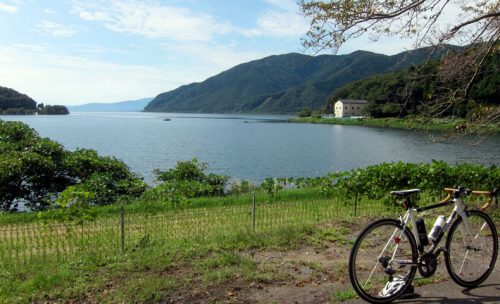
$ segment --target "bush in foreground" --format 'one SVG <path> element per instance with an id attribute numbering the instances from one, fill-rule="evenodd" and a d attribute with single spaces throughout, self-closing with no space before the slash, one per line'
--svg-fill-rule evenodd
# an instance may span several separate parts
<path id="1" fill-rule="evenodd" d="M 123 162 L 115 158 L 99 156 L 95 150 L 79 149 L 73 152 L 64 149 L 62 145 L 47 138 L 40 137 L 37 132 L 22 122 L 0 121 L 0 210 L 7 211 L 17 211 L 22 201 L 26 207 L 35 210 L 44 210 L 50 208 L 57 197 L 70 186 L 74 186 L 83 191 L 92 192 L 95 198 L 91 203 L 97 205 L 113 203 L 122 194 L 139 196 L 147 187 L 138 176 L 131 172 Z"/>

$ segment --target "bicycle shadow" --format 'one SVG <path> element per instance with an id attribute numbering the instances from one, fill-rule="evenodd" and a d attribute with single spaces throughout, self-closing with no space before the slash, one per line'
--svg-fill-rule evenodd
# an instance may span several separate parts
<path id="1" fill-rule="evenodd" d="M 418 288 L 412 297 L 405 299 L 399 299 L 394 302 L 397 303 L 419 304 L 424 303 L 438 303 L 442 304 L 453 303 L 478 304 L 483 303 L 500 303 L 500 283 L 491 283 L 468 289 L 457 290 L 455 294 L 450 297 L 446 296 L 442 296 L 426 295 L 426 294 L 430 293 L 434 294 L 439 292 L 439 287 L 432 290 L 419 293 Z"/>

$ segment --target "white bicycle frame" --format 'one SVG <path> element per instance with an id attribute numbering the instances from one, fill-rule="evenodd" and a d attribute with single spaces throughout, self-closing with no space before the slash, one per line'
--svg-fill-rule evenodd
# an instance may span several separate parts
<path id="1" fill-rule="evenodd" d="M 417 244 L 417 248 L 423 248 L 423 244 L 421 244 L 418 234 L 416 222 L 418 218 L 417 214 L 422 211 L 441 207 L 449 205 L 453 203 L 455 205 L 452 211 L 441 230 L 439 237 L 432 245 L 428 252 L 429 253 L 434 253 L 442 239 L 442 237 L 456 218 L 457 215 L 461 217 L 464 225 L 459 227 L 460 231 L 463 235 L 467 235 L 471 238 L 463 238 L 464 246 L 468 249 L 466 255 L 467 257 L 468 251 L 472 248 L 471 244 L 467 244 L 467 239 L 472 240 L 478 237 L 479 233 L 475 236 L 473 235 L 467 215 L 465 201 L 460 197 L 454 198 L 449 201 L 445 201 L 438 204 L 420 208 L 408 208 L 404 216 L 400 216 L 399 220 L 400 220 L 404 227 L 407 227 L 408 221 L 412 222 L 411 230 Z M 395 253 L 390 261 L 397 262 L 394 258 Z M 485 228 L 486 223 L 481 227 L 480 231 Z M 399 237 L 403 236 L 403 230 L 401 230 Z"/>
<path id="2" fill-rule="evenodd" d="M 437 204 L 432 205 L 419 208 L 413 208 L 408 198 L 406 198 L 405 205 L 406 213 L 402 216 L 398 216 L 402 227 L 396 228 L 386 243 L 380 254 L 377 258 L 376 264 L 366 280 L 365 286 L 370 280 L 390 244 L 395 240 L 396 244 L 392 249 L 393 253 L 389 252 L 390 258 L 388 262 L 389 267 L 395 263 L 401 265 L 419 266 L 421 257 L 425 254 L 431 254 L 439 255 L 443 248 L 438 249 L 438 254 L 435 253 L 444 236 L 455 220 L 460 216 L 464 224 L 459 226 L 460 231 L 464 237 L 462 238 L 466 252 L 459 271 L 461 272 L 470 251 L 478 249 L 473 246 L 476 239 L 487 224 L 486 221 L 481 227 L 478 233 L 474 237 L 469 220 L 465 202 L 461 195 L 457 195 L 451 198 L 451 194 L 447 198 Z M 431 246 L 427 252 L 424 251 L 424 247 L 418 236 L 417 225 L 418 213 L 423 211 L 451 205 L 454 204 L 454 208 L 446 220 L 435 241 L 432 242 Z M 411 222 L 411 233 L 413 234 L 418 250 L 418 254 L 419 260 L 416 262 L 412 260 L 401 260 L 395 259 L 399 244 L 404 232 L 408 228 L 408 222 Z M 488 206 L 491 201 L 491 197 L 489 202 L 484 208 Z"/>

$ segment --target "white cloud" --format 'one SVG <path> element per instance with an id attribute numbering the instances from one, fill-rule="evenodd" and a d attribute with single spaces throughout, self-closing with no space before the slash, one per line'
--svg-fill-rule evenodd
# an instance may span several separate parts
<path id="1" fill-rule="evenodd" d="M 283 10 L 289 11 L 293 11 L 297 10 L 297 6 L 296 1 L 292 0 L 265 0 L 263 1 L 275 7 L 279 8 Z"/>
<path id="2" fill-rule="evenodd" d="M 14 44 L 13 47 L 20 50 L 36 52 L 43 52 L 47 50 L 48 49 L 47 45 L 43 44 L 35 44 L 17 43 L 19 44 Z"/>
<path id="3" fill-rule="evenodd" d="M 46 14 L 51 15 L 56 14 L 56 11 L 52 9 L 48 8 L 46 8 L 42 11 Z"/>
<path id="4" fill-rule="evenodd" d="M 149 38 L 163 38 L 176 41 L 211 41 L 215 35 L 227 33 L 232 30 L 229 24 L 216 22 L 213 17 L 207 14 L 200 13 L 196 13 L 187 8 L 179 7 L 167 6 L 147 1 L 140 2 L 138 1 L 131 0 L 127 1 L 111 1 L 94 3 L 90 5 L 86 2 L 79 2 L 73 9 L 82 19 L 90 21 L 98 21 L 103 22 L 108 29 L 118 32 L 122 32 L 140 35 Z"/>
<path id="5" fill-rule="evenodd" d="M 9 13 L 15 13 L 19 11 L 18 7 L 11 5 L 5 4 L 0 2 L 0 11 L 3 11 Z"/>
<path id="6" fill-rule="evenodd" d="M 74 35 L 77 31 L 71 27 L 50 21 L 45 20 L 40 23 L 37 26 L 41 33 L 51 35 L 57 37 L 69 37 Z"/>
<path id="7" fill-rule="evenodd" d="M 111 21 L 112 19 L 113 18 L 109 17 L 107 13 L 100 11 L 91 12 L 87 11 L 81 11 L 80 13 L 79 11 L 79 16 L 83 19 L 89 21 Z"/>
<path id="8" fill-rule="evenodd" d="M 241 58 L 229 49 L 215 49 L 209 54 L 207 48 L 208 62 L 201 63 L 193 67 L 188 67 L 180 61 L 175 64 L 163 64 L 159 63 L 155 66 L 110 63 L 106 61 L 88 59 L 82 56 L 69 55 L 47 45 L 20 45 L 5 47 L 0 46 L 0 78 L 3 86 L 11 87 L 32 97 L 37 101 L 52 104 L 79 104 L 98 101 L 102 102 L 127 100 L 155 95 L 178 87 L 185 84 L 202 81 L 211 76 L 222 71 L 221 66 L 240 62 Z M 202 51 L 192 44 L 192 48 L 184 48 L 187 55 Z M 246 54 L 247 58 L 251 58 L 252 54 Z M 220 58 L 221 62 L 217 62 L 216 58 Z M 224 56 L 228 61 L 222 60 Z"/>
<path id="9" fill-rule="evenodd" d="M 273 53 L 261 50 L 255 51 L 249 51 L 237 50 L 234 45 L 214 44 L 209 44 L 198 42 L 191 42 L 193 43 L 173 44 L 163 44 L 164 48 L 169 52 L 175 51 L 177 53 L 189 57 L 184 61 L 190 61 L 192 69 L 196 69 L 199 74 L 204 76 L 199 80 L 203 80 L 235 66 L 236 65 L 253 60 L 259 59 L 266 56 L 273 55 Z"/>
<path id="10" fill-rule="evenodd" d="M 265 1 L 273 7 L 272 9 L 260 14 L 257 18 L 257 27 L 253 29 L 246 29 L 241 31 L 246 37 L 267 36 L 285 38 L 289 37 L 292 38 L 297 38 L 303 36 L 307 31 L 309 26 L 306 19 L 302 16 L 298 14 L 298 5 L 293 1 L 289 0 L 285 1 L 281 0 L 267 0 Z"/>
<path id="11" fill-rule="evenodd" d="M 136 66 L 123 66 L 88 60 L 82 57 L 70 56 L 65 54 L 45 52 L 32 52 L 11 48 L 0 48 L 0 57 L 5 60 L 0 61 L 0 77 L 6 85 L 29 95 L 39 102 L 71 104 L 75 104 L 98 100 L 120 100 L 123 96 L 123 100 L 133 97 L 141 97 L 136 91 L 139 84 L 145 85 L 144 78 L 148 78 L 152 82 L 157 73 L 146 67 Z M 153 91 L 149 91 L 143 96 L 149 96 Z M 11 71 L 6 73 L 3 71 Z"/>
<path id="12" fill-rule="evenodd" d="M 263 35 L 278 37 L 299 37 L 305 34 L 308 29 L 308 25 L 304 18 L 296 13 L 292 11 L 288 11 L 284 12 L 271 12 L 263 14 L 257 19 L 258 26 Z"/>

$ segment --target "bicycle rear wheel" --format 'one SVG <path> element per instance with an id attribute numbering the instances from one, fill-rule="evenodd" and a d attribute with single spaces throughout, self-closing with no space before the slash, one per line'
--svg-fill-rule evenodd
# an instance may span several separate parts
<path id="1" fill-rule="evenodd" d="M 448 234 L 446 242 L 446 248 L 448 253 L 445 257 L 445 262 L 449 275 L 458 285 L 469 288 L 474 287 L 482 283 L 489 275 L 493 269 L 497 258 L 498 250 L 498 235 L 494 223 L 488 215 L 480 211 L 468 211 L 467 220 L 470 225 L 472 235 L 468 234 L 463 220 L 460 216 L 452 225 Z"/>
<path id="2" fill-rule="evenodd" d="M 349 272 L 352 285 L 355 290 L 362 299 L 372 303 L 388 303 L 398 298 L 410 285 L 415 275 L 418 256 L 416 243 L 414 238 L 407 228 L 404 229 L 400 221 L 392 219 L 383 219 L 372 223 L 363 230 L 355 242 L 349 258 Z"/>

